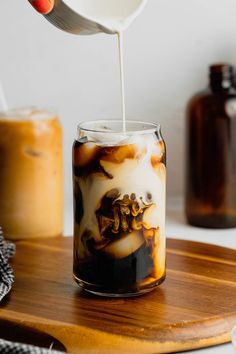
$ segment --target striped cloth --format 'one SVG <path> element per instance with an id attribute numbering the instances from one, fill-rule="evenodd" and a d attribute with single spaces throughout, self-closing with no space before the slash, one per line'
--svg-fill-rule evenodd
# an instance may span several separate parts
<path id="1" fill-rule="evenodd" d="M 14 279 L 13 271 L 8 261 L 10 257 L 14 256 L 15 252 L 15 244 L 5 241 L 3 235 L 1 227 L 0 229 L 0 302 L 8 294 L 11 289 Z M 30 345 L 20 343 L 10 342 L 0 338 L 0 354 L 61 354 L 62 352 L 57 351 L 53 351 L 50 349 L 42 348 Z"/>
<path id="2" fill-rule="evenodd" d="M 0 230 L 0 301 L 7 295 L 11 288 L 14 280 L 13 270 L 12 269 L 8 262 L 9 258 L 13 256 L 15 253 L 15 246 L 13 243 L 9 243 L 5 242 L 2 231 L 1 227 Z"/>
<path id="3" fill-rule="evenodd" d="M 50 349 L 40 348 L 35 346 L 23 344 L 21 343 L 15 343 L 7 341 L 0 339 L 0 353 L 3 354 L 63 354 L 62 352 L 56 351 Z"/>

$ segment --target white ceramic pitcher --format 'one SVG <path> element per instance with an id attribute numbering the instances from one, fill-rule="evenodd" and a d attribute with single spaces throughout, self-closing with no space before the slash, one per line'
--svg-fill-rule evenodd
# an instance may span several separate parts
<path id="1" fill-rule="evenodd" d="M 53 9 L 49 14 L 45 15 L 45 18 L 57 27 L 63 30 L 74 34 L 87 35 L 103 32 L 110 34 L 114 34 L 126 29 L 133 20 L 141 11 L 147 2 L 147 0 L 55 0 L 55 4 Z"/>

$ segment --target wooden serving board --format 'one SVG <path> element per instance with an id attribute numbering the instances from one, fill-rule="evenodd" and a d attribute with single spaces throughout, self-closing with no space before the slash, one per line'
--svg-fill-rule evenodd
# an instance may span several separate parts
<path id="1" fill-rule="evenodd" d="M 84 294 L 72 280 L 72 238 L 55 238 L 55 239 L 35 241 L 21 241 L 17 243 L 17 253 L 12 263 L 15 271 L 15 284 L 10 295 L 1 306 L 0 313 L 0 337 L 13 339 L 20 337 L 22 341 L 30 338 L 50 344 L 53 340 L 58 348 L 66 348 L 70 354 L 89 353 L 168 353 L 214 345 L 229 341 L 231 329 L 236 322 L 236 251 L 206 244 L 177 240 L 168 239 L 167 279 L 158 289 L 140 297 L 125 299 L 107 299 Z"/>

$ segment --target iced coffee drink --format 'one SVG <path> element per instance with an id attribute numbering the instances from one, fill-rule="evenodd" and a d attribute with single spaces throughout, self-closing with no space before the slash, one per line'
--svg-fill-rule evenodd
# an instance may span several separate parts
<path id="1" fill-rule="evenodd" d="M 149 291 L 161 283 L 165 277 L 165 188 L 166 184 L 165 145 L 158 125 L 131 121 L 126 122 L 126 131 L 122 132 L 122 121 L 97 121 L 84 123 L 79 126 L 79 133 L 73 147 L 74 216 L 74 278 L 83 289 L 100 295 L 121 296 L 129 296 L 136 295 Z"/>
<path id="2" fill-rule="evenodd" d="M 25 109 L 18 109 L 0 113 L 0 224 L 6 237 L 10 239 L 22 239 L 61 236 L 63 229 L 63 169 L 62 146 L 62 128 L 56 114 L 46 110 L 31 108 Z"/>

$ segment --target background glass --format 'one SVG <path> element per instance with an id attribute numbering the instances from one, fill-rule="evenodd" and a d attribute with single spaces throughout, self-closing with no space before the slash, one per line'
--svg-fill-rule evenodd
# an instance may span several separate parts
<path id="1" fill-rule="evenodd" d="M 48 237 L 61 235 L 63 230 L 63 175 L 62 128 L 58 118 L 54 113 L 45 110 L 34 108 L 24 108 L 0 113 L 0 224 L 6 237 L 13 239 Z"/>

